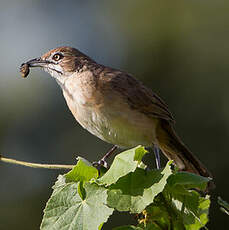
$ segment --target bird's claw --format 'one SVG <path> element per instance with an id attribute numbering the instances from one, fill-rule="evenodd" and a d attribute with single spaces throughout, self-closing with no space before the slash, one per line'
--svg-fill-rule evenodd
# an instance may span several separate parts
<path id="1" fill-rule="evenodd" d="M 103 159 L 99 160 L 98 162 L 94 162 L 91 164 L 99 170 L 102 168 L 100 167 L 108 168 L 108 166 L 107 162 Z"/>

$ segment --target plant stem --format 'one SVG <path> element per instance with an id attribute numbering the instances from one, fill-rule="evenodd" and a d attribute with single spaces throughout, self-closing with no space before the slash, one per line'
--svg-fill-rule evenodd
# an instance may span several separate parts
<path id="1" fill-rule="evenodd" d="M 28 167 L 37 168 L 54 169 L 71 169 L 75 166 L 73 165 L 67 165 L 51 164 L 44 164 L 34 163 L 22 161 L 20 161 L 13 159 L 2 157 L 0 154 L 0 161 L 12 164 L 20 165 Z"/>

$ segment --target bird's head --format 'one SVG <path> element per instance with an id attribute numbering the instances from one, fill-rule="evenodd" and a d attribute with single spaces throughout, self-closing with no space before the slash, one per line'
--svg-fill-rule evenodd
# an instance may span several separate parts
<path id="1" fill-rule="evenodd" d="M 76 49 L 71 47 L 63 46 L 65 47 L 59 47 L 55 49 L 53 49 L 49 51 L 43 55 L 41 57 L 30 60 L 25 63 L 30 67 L 40 67 L 42 68 L 52 76 L 57 79 L 59 79 L 67 77 L 71 75 L 76 72 L 79 72 L 88 61 L 92 61 L 89 57 L 85 55 Z"/>

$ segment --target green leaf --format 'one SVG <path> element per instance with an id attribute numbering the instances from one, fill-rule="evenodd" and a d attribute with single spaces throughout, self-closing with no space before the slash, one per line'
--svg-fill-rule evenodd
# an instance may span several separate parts
<path id="1" fill-rule="evenodd" d="M 49 200 L 46 205 L 43 218 L 41 225 L 41 230 L 54 230 L 58 229 L 71 230 L 77 229 L 78 230 L 96 230 L 101 229 L 102 224 L 107 221 L 108 217 L 113 213 L 113 209 L 106 206 L 106 202 L 107 198 L 107 191 L 106 189 L 95 184 L 91 184 L 87 182 L 84 183 L 85 195 L 85 199 L 82 199 L 78 193 L 78 189 L 79 183 L 69 183 L 60 185 L 59 181 L 55 186 L 55 189 Z M 59 180 L 63 179 L 61 176 Z"/>
<path id="2" fill-rule="evenodd" d="M 169 177 L 168 181 L 168 185 L 172 187 L 179 185 L 180 185 L 187 189 L 194 188 L 198 188 L 202 190 L 205 190 L 208 182 L 210 181 L 210 179 L 205 177 L 200 176 L 192 173 L 186 172 L 177 172 Z"/>
<path id="3" fill-rule="evenodd" d="M 109 207 L 113 207 L 119 211 L 129 211 L 132 213 L 138 213 L 142 211 L 147 206 L 153 202 L 155 196 L 162 192 L 166 184 L 167 179 L 172 173 L 170 167 L 171 162 L 169 162 L 162 172 L 161 170 L 146 171 L 138 167 L 134 172 L 132 172 L 121 178 L 113 185 L 109 186 L 108 196 L 107 200 Z"/>
<path id="4" fill-rule="evenodd" d="M 143 211 L 143 215 L 144 217 L 140 222 L 139 226 L 142 227 L 144 228 L 142 229 L 153 229 L 158 230 L 167 229 L 171 229 L 170 218 L 170 216 L 164 204 L 162 203 L 160 204 L 156 202 L 158 204 L 156 205 L 155 206 L 155 201 L 154 203 L 146 208 L 147 209 Z"/>
<path id="5" fill-rule="evenodd" d="M 161 193 L 155 198 L 154 203 L 153 203 L 145 209 L 142 213 L 143 214 L 138 220 L 139 224 L 138 226 L 143 228 L 145 230 L 152 230 L 150 229 L 161 230 L 167 229 L 176 230 L 184 230 L 185 228 L 183 222 L 183 220 L 178 210 L 173 206 L 171 202 L 165 199 L 164 195 Z"/>
<path id="6" fill-rule="evenodd" d="M 78 157 L 78 161 L 76 165 L 77 166 L 74 166 L 72 170 L 66 174 L 65 173 L 66 181 L 67 182 L 76 182 L 80 181 L 84 182 L 85 181 L 89 181 L 93 178 L 95 178 L 95 180 L 98 176 L 98 170 L 94 167 L 87 161 L 84 159 L 80 157 Z"/>
<path id="7" fill-rule="evenodd" d="M 138 163 L 141 163 L 143 157 L 148 151 L 143 147 L 138 146 L 135 150 L 134 161 L 138 161 Z"/>
<path id="8" fill-rule="evenodd" d="M 210 205 L 210 201 L 208 196 L 206 197 L 200 197 L 199 200 L 198 213 L 199 214 L 195 215 L 194 222 L 193 220 L 190 224 L 190 219 L 192 219 L 190 214 L 187 214 L 184 218 L 184 222 L 186 230 L 198 230 L 205 226 L 207 224 L 208 220 L 208 214 Z"/>
<path id="9" fill-rule="evenodd" d="M 218 204 L 223 207 L 220 208 L 220 210 L 228 215 L 229 215 L 229 204 L 220 197 L 218 197 Z"/>
<path id="10" fill-rule="evenodd" d="M 59 175 L 56 182 L 55 183 L 53 187 L 52 187 L 54 191 L 52 192 L 56 192 L 63 187 L 66 183 L 66 179 L 64 175 Z"/>
<path id="11" fill-rule="evenodd" d="M 186 172 L 177 172 L 169 177 L 168 182 L 164 194 L 168 192 L 170 197 L 172 197 L 172 202 L 175 206 L 182 216 L 184 225 L 186 229 L 192 230 L 199 229 L 204 226 L 208 221 L 208 211 L 210 203 L 210 199 L 201 197 L 199 193 L 189 189 L 193 188 L 197 188 L 205 191 L 206 186 L 210 179 L 201 176 Z M 201 206 L 202 199 L 207 200 L 205 201 L 209 204 L 204 210 Z"/>
<path id="12" fill-rule="evenodd" d="M 80 181 L 78 184 L 78 188 L 77 189 L 78 193 L 82 200 L 84 200 L 86 196 L 86 192 L 83 186 L 84 182 Z"/>
<path id="13" fill-rule="evenodd" d="M 119 211 L 128 211 L 132 213 L 141 213 L 138 217 L 138 226 L 131 225 L 118 227 L 113 230 L 161 230 L 165 229 L 182 230 L 198 230 L 206 225 L 208 221 L 208 212 L 210 204 L 209 197 L 203 197 L 191 188 L 205 189 L 209 179 L 193 174 L 185 172 L 172 172 L 170 168 L 171 161 L 167 163 L 166 167 L 162 170 L 145 170 L 146 166 L 141 162 L 142 158 L 146 152 L 143 147 L 137 147 L 117 155 L 110 169 L 98 179 L 98 171 L 88 162 L 82 158 L 79 159 L 76 166 L 67 174 L 58 176 L 58 180 L 53 187 L 53 192 L 46 206 L 41 226 L 41 230 L 54 230 L 58 229 L 67 230 L 101 230 L 103 225 L 113 212 L 114 208 Z M 219 203 L 224 209 L 228 208 L 228 204 L 219 198 Z"/>
<path id="14" fill-rule="evenodd" d="M 137 225 L 145 230 L 149 230 L 153 229 L 158 230 L 168 229 L 179 230 L 198 230 L 205 226 L 208 221 L 208 213 L 210 202 L 209 197 L 202 197 L 196 192 L 192 193 L 187 197 L 190 199 L 183 202 L 174 199 L 168 191 L 164 191 L 155 198 L 153 203 L 145 209 L 139 217 L 138 222 L 141 224 Z M 191 202 L 192 198 L 196 201 L 196 196 L 198 199 L 197 206 L 194 214 L 190 209 L 186 208 L 192 205 L 187 205 L 187 202 Z"/>
<path id="15" fill-rule="evenodd" d="M 195 191 L 188 191 L 188 196 L 185 192 L 183 196 L 182 194 L 177 195 L 173 190 L 172 197 L 172 203 L 173 205 L 179 213 L 179 215 L 183 218 L 182 222 L 187 230 L 197 230 L 205 226 L 208 221 L 208 212 L 210 204 L 210 201 L 208 196 L 204 197 L 201 197 L 199 193 Z"/>
<path id="16" fill-rule="evenodd" d="M 103 224 L 105 223 L 101 223 L 98 229 L 98 230 L 102 230 Z"/>
<path id="17" fill-rule="evenodd" d="M 147 165 L 146 165 L 142 162 L 141 161 L 138 165 L 138 167 L 143 169 L 147 169 Z"/>
<path id="18" fill-rule="evenodd" d="M 140 162 L 142 158 L 147 152 L 143 147 L 139 146 L 121 153 L 116 156 L 110 168 L 101 178 L 97 179 L 97 183 L 102 184 L 108 186 L 118 181 L 118 179 L 126 175 L 131 172 L 134 172 Z"/>
<path id="19" fill-rule="evenodd" d="M 182 211 L 182 209 L 186 208 L 188 212 L 191 212 L 197 214 L 199 204 L 199 200 L 200 194 L 195 191 L 189 191 L 180 186 L 181 187 L 177 187 L 173 190 L 170 190 L 170 195 L 178 210 Z M 178 188 L 180 189 L 177 189 Z"/>

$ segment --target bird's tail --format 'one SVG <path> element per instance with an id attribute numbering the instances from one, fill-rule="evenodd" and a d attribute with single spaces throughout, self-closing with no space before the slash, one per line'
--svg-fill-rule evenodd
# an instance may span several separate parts
<path id="1" fill-rule="evenodd" d="M 157 130 L 157 137 L 158 143 L 160 148 L 167 158 L 174 161 L 174 162 L 180 170 L 185 171 L 191 172 L 205 177 L 209 177 L 212 178 L 212 174 L 210 172 L 200 161 L 183 143 L 175 132 L 172 126 L 169 122 L 162 120 L 159 125 L 158 129 Z M 213 182 L 209 183 L 210 189 L 214 187 L 214 183 Z"/>

